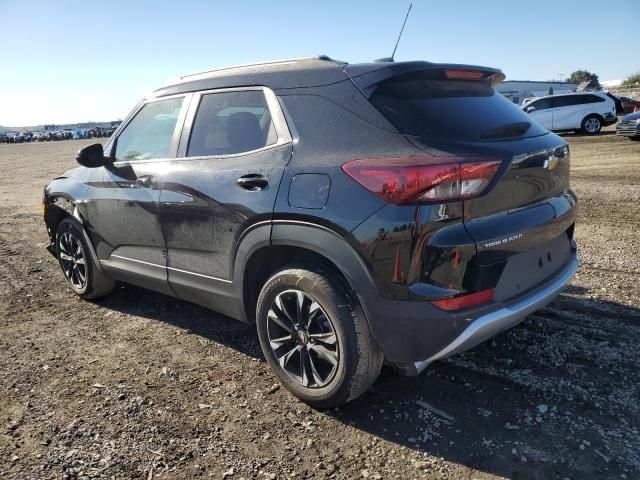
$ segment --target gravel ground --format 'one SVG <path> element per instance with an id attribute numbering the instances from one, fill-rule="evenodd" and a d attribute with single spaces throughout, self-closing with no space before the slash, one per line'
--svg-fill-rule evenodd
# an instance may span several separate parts
<path id="1" fill-rule="evenodd" d="M 370 392 L 346 407 L 327 412 L 316 411 L 293 399 L 276 381 L 263 359 L 253 329 L 193 305 L 122 284 L 109 298 L 93 303 L 80 301 L 67 288 L 53 258 L 44 250 L 46 235 L 39 213 L 42 187 L 49 179 L 73 166 L 73 152 L 88 141 L 12 145 L 0 144 L 0 419 L 0 478 L 40 479 L 51 478 L 371 478 L 539 479 L 640 478 L 639 400 L 640 396 L 640 217 L 640 143 L 612 136 L 610 131 L 596 137 L 566 135 L 572 150 L 572 183 L 581 200 L 577 234 L 583 263 L 574 281 L 556 301 L 515 328 L 469 352 L 435 364 L 417 378 L 402 378 L 385 370 Z"/>

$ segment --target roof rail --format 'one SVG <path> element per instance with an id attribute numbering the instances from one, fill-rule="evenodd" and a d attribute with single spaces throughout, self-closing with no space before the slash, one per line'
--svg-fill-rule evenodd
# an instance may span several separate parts
<path id="1" fill-rule="evenodd" d="M 288 64 L 306 60 L 335 61 L 327 55 L 317 55 L 319 56 L 314 56 L 293 58 L 247 64 L 238 65 L 213 69 L 184 75 L 177 77 L 181 80 L 194 76 L 205 75 L 210 73 L 234 70 L 238 69 L 255 68 L 263 66 L 276 65 Z"/>

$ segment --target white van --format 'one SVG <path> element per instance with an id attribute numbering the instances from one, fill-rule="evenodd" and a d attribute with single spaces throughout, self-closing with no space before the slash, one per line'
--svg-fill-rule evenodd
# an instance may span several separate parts
<path id="1" fill-rule="evenodd" d="M 603 92 L 592 92 L 574 93 L 541 97 L 529 102 L 522 109 L 528 113 L 541 125 L 549 130 L 557 131 L 580 130 L 587 134 L 598 134 L 603 126 L 614 124 L 617 120 L 615 103 Z"/>

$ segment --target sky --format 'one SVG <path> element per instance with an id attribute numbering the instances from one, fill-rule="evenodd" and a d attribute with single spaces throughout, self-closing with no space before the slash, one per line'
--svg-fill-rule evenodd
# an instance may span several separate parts
<path id="1" fill-rule="evenodd" d="M 322 54 L 352 63 L 369 61 L 390 55 L 410 1 L 284 0 L 257 1 L 69 0 L 0 0 L 0 125 L 15 126 L 122 119 L 140 99 L 167 80 L 183 74 L 231 65 Z M 476 64 L 501 68 L 509 79 L 532 80 L 563 79 L 576 69 L 587 69 L 599 75 L 601 80 L 620 79 L 640 70 L 638 43 L 640 39 L 640 0 L 616 0 L 614 8 L 599 0 L 502 0 L 413 0 L 413 8 L 395 59 Z"/>

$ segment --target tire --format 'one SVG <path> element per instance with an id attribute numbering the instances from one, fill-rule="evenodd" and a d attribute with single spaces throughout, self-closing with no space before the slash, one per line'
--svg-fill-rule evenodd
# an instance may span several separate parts
<path id="1" fill-rule="evenodd" d="M 67 217 L 59 224 L 56 236 L 56 254 L 61 269 L 69 286 L 75 294 L 84 299 L 95 299 L 111 293 L 115 286 L 115 281 L 107 276 L 96 267 L 96 261 L 87 245 L 83 228 L 79 222 L 71 217 Z"/>
<path id="2" fill-rule="evenodd" d="M 584 118 L 581 124 L 581 128 L 582 132 L 588 135 L 593 135 L 598 134 L 601 130 L 603 125 L 603 121 L 600 116 L 595 114 L 591 114 Z"/>
<path id="3" fill-rule="evenodd" d="M 289 266 L 277 272 L 264 284 L 257 302 L 256 321 L 259 340 L 265 357 L 270 366 L 286 389 L 301 400 L 313 407 L 323 409 L 337 407 L 351 401 L 365 392 L 378 377 L 384 357 L 374 340 L 363 312 L 355 296 L 339 275 L 329 270 L 322 270 L 307 266 Z"/>

